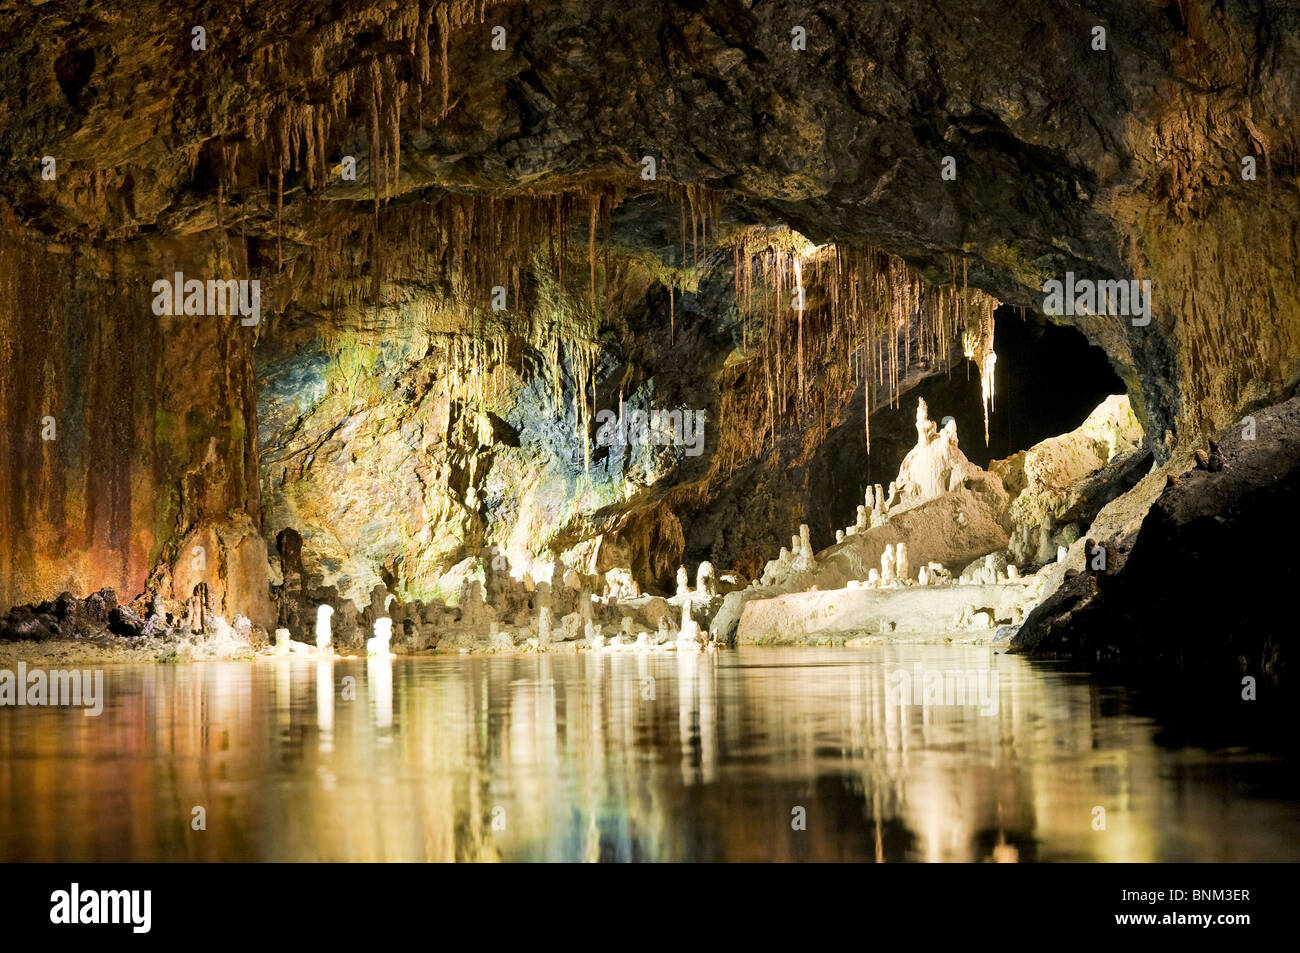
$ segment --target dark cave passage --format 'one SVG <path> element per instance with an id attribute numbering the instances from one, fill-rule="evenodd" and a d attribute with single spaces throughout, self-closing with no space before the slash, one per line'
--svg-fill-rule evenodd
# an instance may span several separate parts
<path id="1" fill-rule="evenodd" d="M 984 448 L 981 434 L 962 441 L 963 449 L 971 460 L 985 467 L 990 460 L 1004 458 L 1049 437 L 1067 432 L 1078 426 L 1105 397 L 1126 392 L 1102 348 L 1091 345 L 1076 327 L 1054 324 L 1040 315 L 1004 306 L 996 314 L 994 349 L 999 358 L 995 367 L 995 407 L 989 418 L 989 444 Z"/>
<path id="2" fill-rule="evenodd" d="M 854 412 L 830 434 L 809 467 L 806 504 L 815 545 L 824 546 L 834 541 L 834 529 L 850 519 L 867 485 L 879 483 L 887 486 L 916 442 L 915 421 L 917 398 L 926 400 L 931 417 L 938 423 L 950 416 L 957 421 L 961 449 L 970 461 L 982 467 L 1027 449 L 1042 440 L 1075 430 L 1106 397 L 1126 392 L 1103 350 L 1090 344 L 1078 328 L 1050 323 L 1045 317 L 1003 305 L 994 313 L 995 395 L 989 418 L 989 443 L 984 444 L 980 378 L 972 360 L 960 361 L 951 371 L 926 378 L 902 397 L 896 406 L 878 409 L 871 416 L 871 448 L 867 451 L 859 396 L 850 404 Z"/>

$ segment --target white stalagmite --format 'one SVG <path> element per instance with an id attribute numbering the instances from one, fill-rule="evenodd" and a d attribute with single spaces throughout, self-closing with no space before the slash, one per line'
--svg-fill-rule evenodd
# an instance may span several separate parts
<path id="1" fill-rule="evenodd" d="M 801 524 L 799 528 L 800 553 L 808 560 L 812 560 L 813 556 L 810 540 L 810 527 L 806 524 Z"/>
<path id="2" fill-rule="evenodd" d="M 375 620 L 373 627 L 374 634 L 372 638 L 367 641 L 366 647 L 368 655 L 386 656 L 390 654 L 391 629 L 393 620 L 389 617 L 382 617 Z"/>
<path id="3" fill-rule="evenodd" d="M 910 578 L 910 570 L 906 543 L 900 541 L 897 545 L 895 551 L 896 577 L 900 582 L 904 582 Z"/>
<path id="4" fill-rule="evenodd" d="M 688 573 L 684 566 L 679 566 L 676 578 L 676 593 L 677 597 L 688 596 L 690 593 Z"/>
<path id="5" fill-rule="evenodd" d="M 275 650 L 276 654 L 288 654 L 290 650 L 290 642 L 291 634 L 289 630 L 284 628 L 277 628 L 275 631 Z"/>
<path id="6" fill-rule="evenodd" d="M 335 610 L 331 606 L 323 604 L 318 607 L 315 631 L 317 649 L 324 650 L 330 648 L 332 640 L 332 627 L 331 618 Z"/>
<path id="7" fill-rule="evenodd" d="M 706 560 L 700 563 L 697 569 L 696 588 L 701 595 L 711 597 L 716 593 L 716 578 L 713 564 Z"/>
<path id="8" fill-rule="evenodd" d="M 918 399 L 916 419 L 917 443 L 903 459 L 896 482 L 901 503 L 930 499 L 958 488 L 968 475 L 979 470 L 965 456 L 959 448 L 955 420 L 950 420 L 940 431 L 928 415 L 928 409 L 924 399 Z"/>
<path id="9" fill-rule="evenodd" d="M 700 634 L 699 624 L 691 618 L 691 604 L 688 600 L 683 606 L 683 614 L 681 628 L 678 635 L 678 643 L 690 643 L 698 645 Z"/>
<path id="10" fill-rule="evenodd" d="M 549 644 L 551 640 L 551 609 L 546 606 L 542 606 L 539 611 L 538 626 L 538 645 L 544 645 Z"/>
<path id="11" fill-rule="evenodd" d="M 895 580 L 895 557 L 893 543 L 886 546 L 881 558 L 881 584 L 885 586 L 893 584 Z"/>

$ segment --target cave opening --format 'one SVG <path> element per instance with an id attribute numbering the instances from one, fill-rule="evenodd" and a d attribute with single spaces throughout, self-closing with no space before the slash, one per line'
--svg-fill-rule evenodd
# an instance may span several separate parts
<path id="1" fill-rule="evenodd" d="M 1090 344 L 1078 328 L 1053 324 L 1042 315 L 1003 305 L 994 315 L 995 389 L 989 416 L 989 438 L 986 445 L 981 429 L 982 389 L 976 362 L 966 359 L 946 371 L 923 378 L 897 405 L 880 407 L 871 416 L 872 448 L 867 452 L 860 411 L 830 433 L 808 469 L 805 505 L 817 547 L 834 542 L 835 528 L 851 517 L 867 486 L 879 483 L 888 486 L 917 440 L 914 427 L 917 399 L 925 400 L 936 420 L 955 419 L 962 451 L 971 462 L 987 469 L 992 461 L 1004 460 L 1045 440 L 1074 431 L 1109 397 L 1127 393 L 1102 349 Z"/>

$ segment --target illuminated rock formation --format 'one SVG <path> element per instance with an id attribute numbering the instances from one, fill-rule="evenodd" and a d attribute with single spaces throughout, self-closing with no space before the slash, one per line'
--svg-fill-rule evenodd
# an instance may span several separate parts
<path id="1" fill-rule="evenodd" d="M 367 641 L 366 650 L 368 655 L 387 656 L 391 654 L 390 649 L 392 630 L 392 618 L 385 617 L 374 620 L 374 636 Z M 495 635 L 494 631 L 489 634 Z"/>
<path id="2" fill-rule="evenodd" d="M 315 630 L 315 642 L 318 649 L 323 651 L 330 649 L 332 640 L 332 617 L 335 611 L 331 606 L 323 604 L 318 607 L 317 612 Z"/>
<path id="3" fill-rule="evenodd" d="M 699 595 L 711 599 L 717 593 L 717 581 L 713 564 L 707 560 L 701 562 L 697 569 L 696 590 Z"/>

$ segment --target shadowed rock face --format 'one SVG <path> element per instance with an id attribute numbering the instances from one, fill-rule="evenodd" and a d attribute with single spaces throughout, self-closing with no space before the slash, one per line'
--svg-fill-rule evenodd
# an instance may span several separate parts
<path id="1" fill-rule="evenodd" d="M 40 397 L 12 378 L 0 386 L 3 538 L 17 540 L 0 579 L 0 604 L 50 597 L 77 578 L 133 594 L 156 567 L 173 586 L 183 543 L 195 533 L 242 540 L 245 519 L 269 538 L 288 526 L 302 531 L 308 569 L 368 592 L 375 573 L 405 585 L 526 527 L 564 549 L 607 534 L 644 579 L 667 580 L 686 548 L 719 564 L 768 558 L 757 541 L 799 522 L 796 499 L 783 490 L 789 460 L 813 458 L 818 437 L 760 455 L 700 490 L 717 444 L 702 459 L 597 459 L 606 472 L 587 485 L 577 413 L 545 406 L 546 391 L 596 365 L 595 406 L 610 407 L 637 385 L 643 399 L 714 408 L 728 387 L 727 356 L 746 331 L 723 313 L 730 262 L 716 254 L 673 301 L 671 331 L 661 268 L 686 266 L 678 186 L 705 186 L 718 204 L 710 239 L 749 224 L 787 224 L 816 241 L 880 246 L 937 283 L 968 282 L 1006 302 L 1038 309 L 1047 277 L 1150 278 L 1154 320 L 1136 328 L 1125 317 L 1062 317 L 1107 352 L 1161 458 L 1255 405 L 1285 396 L 1300 362 L 1295 106 L 1300 90 L 1300 14 L 1291 4 L 1103 3 L 969 2 L 956 13 L 932 2 L 786 4 L 257 2 L 212 13 L 201 3 L 51 1 L 37 6 L 0 0 L 0 81 L 9 107 L 0 117 L 0 200 L 5 208 L 0 359 L 43 381 Z M 450 402 L 432 384 L 463 371 L 431 337 L 422 296 L 444 291 L 448 236 L 470 226 L 424 227 L 447 197 L 571 193 L 559 238 L 588 241 L 588 195 L 623 189 L 625 201 L 597 206 L 615 261 L 643 269 L 603 311 L 593 356 L 562 353 L 552 372 L 507 376 L 500 401 Z M 206 276 L 235 273 L 264 281 L 264 323 L 256 329 L 200 318 L 158 320 L 146 310 L 149 284 L 182 262 Z M 45 405 L 82 441 L 50 452 L 37 438 Z M 480 259 L 514 261 L 506 225 L 475 244 Z M 543 349 L 515 343 L 501 365 L 544 368 Z M 827 382 L 826 419 L 837 422 L 854 397 Z M 332 521 L 370 547 L 332 546 L 319 530 Z M 35 302 L 32 269 L 61 276 L 38 286 L 55 322 Z M 134 296 L 128 303 L 83 291 L 94 281 Z M 630 500 L 617 493 L 634 465 L 644 477 Z M 1241 157 L 1258 156 L 1259 179 L 1242 180 Z M 658 182 L 640 179 L 645 155 L 656 158 Z M 791 50 L 792 27 L 806 29 L 807 50 Z M 956 180 L 940 180 L 943 156 L 956 159 Z M 357 158 L 356 181 L 342 178 L 342 156 Z M 1091 49 L 1094 25 L 1106 27 L 1106 51 Z M 42 156 L 56 159 L 57 179 L 41 179 Z M 127 354 L 83 343 L 88 330 Z M 743 539 L 728 539 L 729 524 L 753 522 Z M 505 27 L 505 51 L 489 46 L 495 25 Z M 206 29 L 206 50 L 191 47 L 194 26 Z M 247 554 L 228 558 L 236 578 Z"/>
<path id="2" fill-rule="evenodd" d="M 1294 493 L 1300 489 L 1300 397 L 1253 414 L 1254 431 L 1235 426 L 1219 436 L 1219 470 L 1176 467 L 1140 526 L 1119 535 L 1107 572 L 1070 574 L 1061 587 L 1030 614 L 1012 645 L 1020 651 L 1067 656 L 1096 665 L 1148 666 L 1152 671 L 1238 672 L 1291 689 L 1293 701 L 1294 662 L 1288 625 L 1278 622 L 1279 594 L 1292 591 L 1297 577 L 1292 536 L 1278 524 L 1279 515 L 1293 506 Z"/>

